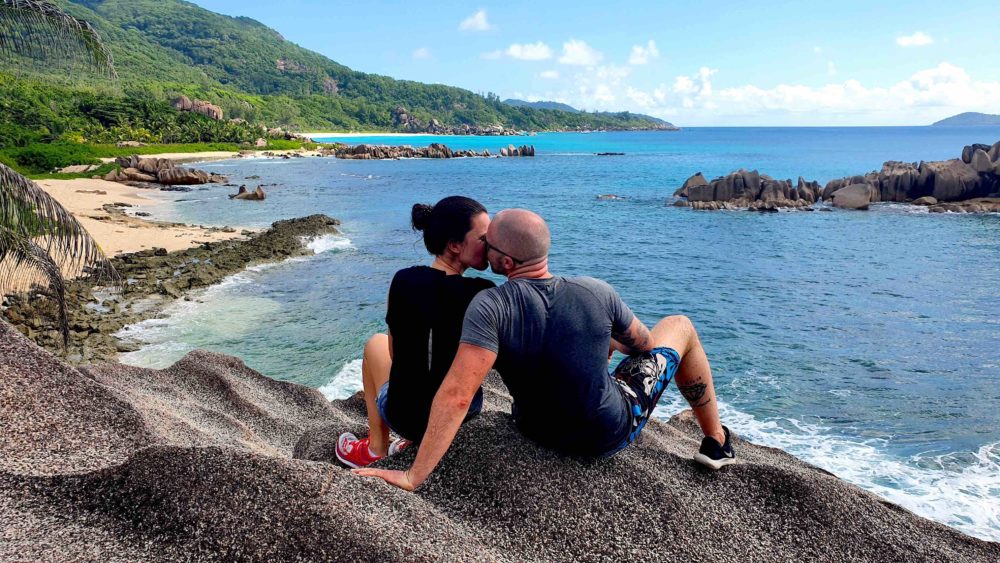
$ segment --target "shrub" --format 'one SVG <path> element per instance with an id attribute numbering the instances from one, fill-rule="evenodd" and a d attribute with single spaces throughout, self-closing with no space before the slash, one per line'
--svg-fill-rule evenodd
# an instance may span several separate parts
<path id="1" fill-rule="evenodd" d="M 15 168 L 30 174 L 40 174 L 52 172 L 56 169 L 75 164 L 99 164 L 96 152 L 91 146 L 76 143 L 59 142 L 48 144 L 37 143 L 4 151 L 3 156 L 13 163 Z"/>

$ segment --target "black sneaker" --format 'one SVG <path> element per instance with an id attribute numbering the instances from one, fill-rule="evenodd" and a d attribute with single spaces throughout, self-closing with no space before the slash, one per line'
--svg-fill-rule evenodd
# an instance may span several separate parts
<path id="1" fill-rule="evenodd" d="M 731 444 L 731 438 L 729 429 L 723 425 L 723 429 L 725 434 L 725 443 L 720 445 L 718 441 L 711 437 L 706 436 L 702 441 L 699 451 L 693 458 L 695 461 L 716 471 L 726 465 L 735 463 L 735 454 Z"/>

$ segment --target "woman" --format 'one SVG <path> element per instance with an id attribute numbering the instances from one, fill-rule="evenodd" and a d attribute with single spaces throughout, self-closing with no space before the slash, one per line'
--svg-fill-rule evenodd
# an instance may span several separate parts
<path id="1" fill-rule="evenodd" d="M 363 383 L 369 423 L 369 436 L 361 440 L 351 433 L 341 434 L 335 453 L 341 462 L 353 468 L 366 466 L 405 447 L 411 441 L 419 441 L 425 431 L 433 399 L 456 354 L 465 312 L 473 297 L 480 291 L 495 286 L 490 280 L 462 277 L 466 269 L 484 270 L 488 264 L 483 240 L 490 221 L 485 208 L 474 200 L 459 196 L 443 198 L 433 207 L 419 203 L 413 206 L 411 216 L 413 229 L 423 232 L 425 247 L 435 257 L 431 265 L 406 268 L 396 273 L 390 286 L 386 319 L 389 329 L 388 334 L 375 334 L 365 345 L 362 367 Z M 477 414 L 482 406 L 482 389 L 470 405 L 469 416 Z M 389 443 L 390 429 L 405 439 Z"/>

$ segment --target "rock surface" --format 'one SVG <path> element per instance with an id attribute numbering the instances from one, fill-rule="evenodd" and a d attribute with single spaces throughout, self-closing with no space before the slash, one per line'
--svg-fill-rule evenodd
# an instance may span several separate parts
<path id="1" fill-rule="evenodd" d="M 259 186 L 253 191 L 248 191 L 245 185 L 242 185 L 236 194 L 229 195 L 229 199 L 240 200 L 261 201 L 266 199 L 266 194 L 261 185 Z"/>
<path id="2" fill-rule="evenodd" d="M 65 365 L 0 321 L 0 425 L 5 432 L 0 451 L 0 560 L 142 560 L 525 561 L 605 560 L 706 561 L 772 561 L 779 559 L 821 561 L 994 561 L 1000 558 L 1000 544 L 981 541 L 920 517 L 779 451 L 736 439 L 739 463 L 713 474 L 690 461 L 700 437 L 687 411 L 666 423 L 650 421 L 640 441 L 609 460 L 587 461 L 560 457 L 523 439 L 509 420 L 510 398 L 494 377 L 487 380 L 483 414 L 464 425 L 435 474 L 416 493 L 406 493 L 327 462 L 339 432 L 364 430 L 363 403 L 358 397 L 330 404 L 314 389 L 268 379 L 232 357 L 197 350 L 163 371 L 108 364 L 81 370 Z M 401 468 L 413 461 L 413 450 L 379 463 L 380 467 Z"/>
<path id="3" fill-rule="evenodd" d="M 864 210 L 868 209 L 873 200 L 877 195 L 873 187 L 867 184 L 863 184 L 859 183 L 850 185 L 840 189 L 831 194 L 830 198 L 834 206 L 845 209 Z"/>
<path id="4" fill-rule="evenodd" d="M 222 108 L 209 102 L 200 100 L 191 100 L 186 96 L 182 95 L 173 101 L 173 107 L 178 110 L 198 113 L 216 120 L 223 120 L 223 112 Z"/>
<path id="5" fill-rule="evenodd" d="M 993 145 L 975 144 L 964 147 L 960 158 L 943 161 L 908 163 L 892 161 L 884 163 L 881 170 L 862 175 L 832 180 L 824 188 L 822 196 L 824 200 L 841 188 L 854 184 L 866 184 L 872 187 L 875 193 L 872 202 L 907 202 L 929 196 L 941 202 L 954 202 L 989 196 L 1000 191 L 1000 142 Z"/>
<path id="6" fill-rule="evenodd" d="M 793 185 L 791 180 L 777 180 L 756 170 L 749 171 L 741 169 L 728 175 L 714 179 L 710 182 L 706 181 L 700 172 L 687 179 L 681 188 L 674 192 L 674 197 L 684 197 L 689 201 L 693 209 L 712 210 L 725 209 L 745 209 L 767 211 L 772 211 L 784 208 L 807 208 L 817 201 L 819 194 L 819 186 L 817 182 L 810 182 L 799 176 L 797 183 Z"/>
<path id="7" fill-rule="evenodd" d="M 103 179 L 116 182 L 137 182 L 149 184 L 160 184 L 169 186 L 178 185 L 197 185 L 209 183 L 224 183 L 228 181 L 226 177 L 189 168 L 177 166 L 175 162 L 169 159 L 133 155 L 128 157 L 117 157 L 116 162 L 122 169 L 112 171 L 105 175 Z"/>
<path id="8" fill-rule="evenodd" d="M 708 182 L 700 172 L 689 178 L 673 195 L 688 200 L 692 209 L 732 209 L 775 210 L 781 208 L 804 208 L 811 210 L 811 205 L 819 200 L 831 201 L 836 193 L 848 187 L 864 185 L 869 187 L 869 203 L 929 201 L 923 198 L 932 198 L 937 203 L 953 203 L 1000 196 L 1000 141 L 992 145 L 975 144 L 964 147 L 960 158 L 944 161 L 912 163 L 893 161 L 885 162 L 880 171 L 830 180 L 822 190 L 816 182 L 807 182 L 800 176 L 794 189 L 790 180 L 776 180 L 756 171 L 740 170 Z M 860 203 L 864 196 L 860 187 L 843 193 L 839 207 L 847 206 L 849 200 L 851 209 L 867 208 Z M 968 212 L 991 212 L 992 205 L 958 205 Z M 950 210 L 941 206 L 940 210 Z"/>
<path id="9" fill-rule="evenodd" d="M 389 159 L 412 158 L 441 158 L 488 157 L 492 156 L 489 150 L 479 152 L 472 150 L 453 150 L 441 143 L 432 143 L 426 147 L 398 146 L 360 144 L 352 146 L 342 145 L 320 152 L 324 154 L 329 154 L 341 159 Z M 500 150 L 500 156 L 534 156 L 534 147 L 527 145 L 516 147 L 510 145 Z"/>

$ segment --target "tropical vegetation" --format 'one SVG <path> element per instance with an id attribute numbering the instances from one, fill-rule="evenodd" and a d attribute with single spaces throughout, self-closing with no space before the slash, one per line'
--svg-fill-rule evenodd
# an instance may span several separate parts
<path id="1" fill-rule="evenodd" d="M 36 286 L 39 292 L 57 300 L 64 343 L 68 342 L 69 332 L 66 311 L 64 272 L 93 274 L 114 279 L 116 275 L 98 244 L 66 209 L 34 183 L 5 165 L 0 164 L 0 288 L 0 296 L 41 276 L 47 283 Z M 50 3 L 37 0 L 0 0 L 0 54 L 7 57 L 27 54 L 35 56 L 72 58 L 84 56 L 87 62 L 115 76 L 111 57 L 95 30 L 86 22 L 72 17 Z"/>

